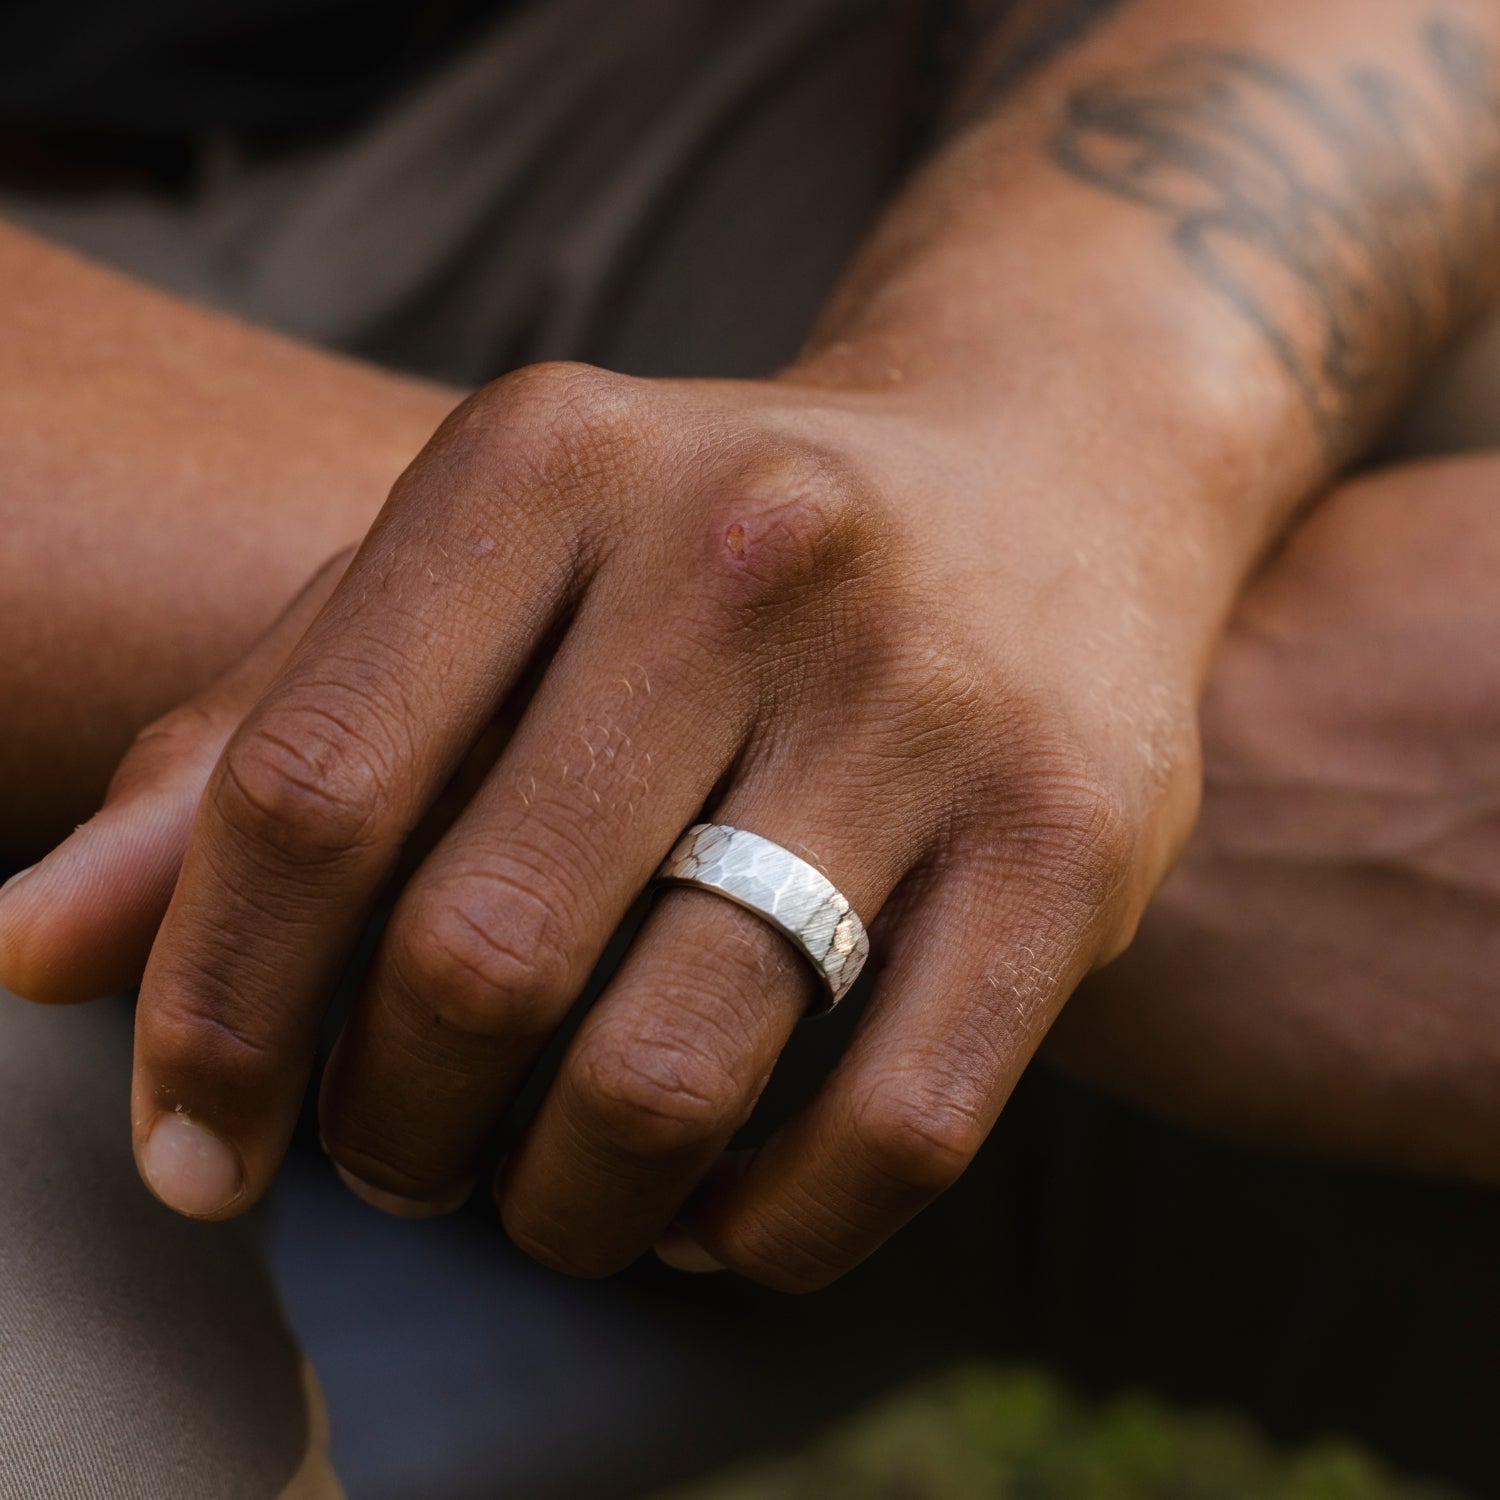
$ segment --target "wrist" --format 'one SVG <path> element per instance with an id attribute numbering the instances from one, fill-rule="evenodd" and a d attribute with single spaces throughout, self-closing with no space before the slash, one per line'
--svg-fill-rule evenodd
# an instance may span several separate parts
<path id="1" fill-rule="evenodd" d="M 1141 308 L 1129 312 L 1136 325 L 1095 343 L 1068 336 L 1064 317 L 1036 308 L 997 318 L 991 338 L 935 338 L 915 295 L 900 310 L 891 296 L 868 325 L 846 325 L 842 336 L 814 343 L 779 379 L 832 394 L 899 422 L 929 454 L 933 473 L 968 475 L 970 485 L 948 486 L 963 534 L 1050 570 L 1060 549 L 1095 573 L 1098 592 L 1160 616 L 1162 628 L 1179 634 L 1186 675 L 1200 681 L 1211 649 L 1250 571 L 1300 498 L 1316 484 L 1316 467 L 1277 448 L 1270 402 L 1221 350 L 1206 347 L 1200 331 L 1146 326 Z"/>

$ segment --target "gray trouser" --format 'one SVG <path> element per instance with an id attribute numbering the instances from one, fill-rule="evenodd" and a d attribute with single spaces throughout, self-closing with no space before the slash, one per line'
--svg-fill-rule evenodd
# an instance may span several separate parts
<path id="1" fill-rule="evenodd" d="M 789 1302 L 722 1278 L 690 1282 L 647 1267 L 607 1285 L 571 1285 L 520 1260 L 482 1211 L 432 1225 L 385 1221 L 342 1192 L 317 1152 L 298 1146 L 261 1225 L 282 1295 L 329 1396 L 336 1463 L 353 1500 L 629 1496 L 817 1420 L 929 1361 L 981 1350 L 1048 1357 L 1082 1382 L 1149 1381 L 1205 1399 L 1242 1401 L 1281 1433 L 1351 1428 L 1413 1465 L 1500 1489 L 1489 1415 L 1500 1383 L 1500 1211 L 1493 1195 L 1268 1165 L 1197 1143 L 1039 1078 L 1029 1081 L 967 1181 L 869 1266 L 819 1298 Z M 310 339 L 467 384 L 536 358 L 575 357 L 641 373 L 755 375 L 788 357 L 900 166 L 904 140 L 902 7 L 875 0 L 551 0 L 519 8 L 497 30 L 352 135 L 273 151 L 222 138 L 196 143 L 197 183 L 189 194 L 78 176 L 48 193 L 0 183 L 0 214 L 189 295 Z M 128 1014 L 123 1002 L 58 1014 L 0 998 L 0 1149 L 7 1203 L 0 1247 L 0 1497 L 229 1500 L 334 1494 L 307 1368 L 276 1303 L 252 1226 L 190 1226 L 158 1209 L 136 1182 L 127 1147 Z M 817 1077 L 839 1033 L 802 1036 L 777 1088 Z"/>

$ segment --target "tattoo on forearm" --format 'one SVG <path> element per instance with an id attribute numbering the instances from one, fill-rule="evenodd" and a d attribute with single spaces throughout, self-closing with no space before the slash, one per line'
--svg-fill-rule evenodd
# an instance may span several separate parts
<path id="1" fill-rule="evenodd" d="M 1290 66 L 1244 51 L 1197 46 L 1176 50 L 1149 67 L 1094 82 L 1073 95 L 1051 149 L 1054 161 L 1077 178 L 1169 216 L 1173 245 L 1195 277 L 1256 328 L 1302 397 L 1331 464 L 1348 459 L 1448 332 L 1484 304 L 1500 275 L 1500 100 L 1494 57 L 1483 36 L 1461 22 L 1435 17 L 1422 29 L 1419 65 L 1408 77 L 1375 67 L 1351 67 L 1334 86 L 1320 86 Z"/>

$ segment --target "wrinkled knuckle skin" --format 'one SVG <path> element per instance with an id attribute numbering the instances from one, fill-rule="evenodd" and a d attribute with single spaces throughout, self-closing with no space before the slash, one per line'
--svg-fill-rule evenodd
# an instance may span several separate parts
<path id="1" fill-rule="evenodd" d="M 232 1081 L 235 1091 L 251 1097 L 284 1075 L 288 1061 L 258 1017 L 244 1013 L 231 995 L 215 995 L 212 985 L 199 985 L 193 999 L 154 1004 L 149 1013 L 150 1054 L 158 1075 L 192 1078 L 197 1089 L 216 1099 L 218 1107 L 223 1107 L 222 1089 Z"/>
<path id="2" fill-rule="evenodd" d="M 554 1027 L 572 999 L 569 956 L 546 936 L 514 937 L 528 925 L 510 920 L 504 907 L 497 908 L 492 894 L 467 891 L 461 884 L 424 895 L 395 925 L 393 958 L 402 983 L 439 1024 L 466 1035 L 496 1039 L 520 1039 L 544 1036 Z"/>
<path id="3" fill-rule="evenodd" d="M 1095 864 L 1102 871 L 1117 870 L 1130 862 L 1135 841 L 1133 825 L 1125 810 L 1122 799 L 1104 782 L 1085 774 L 1064 788 L 1054 790 L 1044 803 L 1050 822 L 1057 829 L 1061 846 L 1076 852 L 1080 860 Z"/>
<path id="4" fill-rule="evenodd" d="M 1142 844 L 1140 797 L 1133 797 L 1117 784 L 1088 749 L 1079 747 L 1071 734 L 1041 730 L 1022 735 L 1012 749 L 991 766 L 984 794 L 994 826 L 1017 862 L 1068 904 L 1071 913 L 1100 910 L 1113 904 L 1134 872 Z"/>
<path id="5" fill-rule="evenodd" d="M 879 553 L 879 528 L 870 499 L 853 475 L 832 458 L 808 449 L 770 448 L 742 466 L 735 478 L 718 483 L 704 506 L 701 548 L 711 577 L 729 597 L 754 607 L 769 598 L 782 599 L 847 580 L 867 569 Z"/>
<path id="6" fill-rule="evenodd" d="M 973 1116 L 926 1086 L 894 1084 L 870 1092 L 853 1118 L 853 1132 L 860 1155 L 880 1179 L 919 1200 L 939 1195 L 959 1179 L 983 1144 L 985 1131 Z"/>
<path id="7" fill-rule="evenodd" d="M 1049 885 L 1072 898 L 1086 921 L 1091 913 L 1107 918 L 1121 902 L 1135 872 L 1139 833 L 1121 798 L 1099 780 L 1085 776 L 1063 785 L 1049 787 L 1041 800 L 1033 823 L 1042 873 Z"/>
<path id="8" fill-rule="evenodd" d="M 175 709 L 140 730 L 112 778 L 108 794 L 111 798 L 130 788 L 199 770 L 202 775 L 210 768 L 227 732 L 227 726 L 204 706 L 190 702 Z"/>
<path id="9" fill-rule="evenodd" d="M 227 747 L 214 793 L 215 806 L 224 824 L 255 847 L 272 852 L 280 861 L 295 866 L 320 866 L 366 850 L 379 841 L 386 800 L 384 767 L 370 750 L 322 714 L 302 709 L 273 715 L 243 730 Z"/>
<path id="10" fill-rule="evenodd" d="M 518 453 L 551 485 L 565 488 L 567 481 L 593 473 L 600 457 L 628 439 L 639 426 L 646 388 L 645 383 L 585 364 L 559 360 L 516 369 L 485 387 L 460 408 L 443 430 L 443 446 L 449 463 L 472 463 L 486 470 Z"/>
<path id="11" fill-rule="evenodd" d="M 601 1030 L 586 1040 L 575 1057 L 572 1070 L 573 1087 L 590 1121 L 604 1137 L 634 1157 L 659 1157 L 700 1148 L 733 1127 L 742 1090 L 715 1060 L 681 1046 L 666 1046 L 620 1032 Z"/>
<path id="12" fill-rule="evenodd" d="M 204 744 L 222 732 L 222 724 L 219 718 L 199 704 L 189 703 L 176 708 L 144 727 L 135 736 L 130 750 L 131 756 L 142 752 L 172 760 L 195 756 Z"/>
<path id="13" fill-rule="evenodd" d="M 521 521 L 527 546 L 542 544 L 546 555 L 564 563 L 568 578 L 596 566 L 602 554 L 618 544 L 623 498 L 637 503 L 642 492 L 663 488 L 644 480 L 642 470 L 655 462 L 652 383 L 577 363 L 555 362 L 525 367 L 504 376 L 474 394 L 451 415 L 402 482 L 423 492 L 421 510 L 444 504 L 447 496 L 464 496 L 484 514 L 512 525 Z"/>
<path id="14" fill-rule="evenodd" d="M 517 421 L 530 418 L 542 425 L 568 431 L 589 429 L 595 419 L 605 417 L 621 403 L 625 393 L 638 383 L 628 377 L 579 361 L 556 360 L 539 362 L 510 371 L 483 388 L 478 399 L 489 413 Z"/>

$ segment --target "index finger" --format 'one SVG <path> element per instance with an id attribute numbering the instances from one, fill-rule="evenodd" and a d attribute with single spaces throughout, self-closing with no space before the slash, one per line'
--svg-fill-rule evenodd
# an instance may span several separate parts
<path id="1" fill-rule="evenodd" d="M 402 481 L 334 594 L 268 692 L 229 742 L 204 793 L 178 883 L 146 968 L 137 1015 L 133 1131 L 141 1174 L 164 1203 L 194 1217 L 227 1217 L 248 1206 L 267 1186 L 289 1138 L 311 1067 L 318 1021 L 374 900 L 406 837 L 514 683 L 563 605 L 577 569 L 554 518 L 538 508 L 535 451 L 525 463 L 475 453 L 464 424 L 502 419 L 490 395 L 459 414 Z"/>

